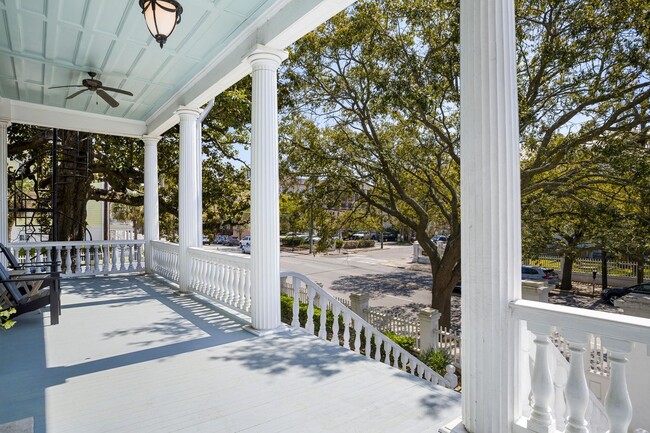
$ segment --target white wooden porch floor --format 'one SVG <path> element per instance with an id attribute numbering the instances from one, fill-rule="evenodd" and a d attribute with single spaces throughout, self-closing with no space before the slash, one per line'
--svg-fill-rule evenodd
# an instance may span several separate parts
<path id="1" fill-rule="evenodd" d="M 34 430 L 39 433 L 144 432 L 436 432 L 440 426 L 460 415 L 460 399 L 458 394 L 430 384 L 295 330 L 271 336 L 257 337 L 241 330 L 242 320 L 194 298 L 174 296 L 171 288 L 157 279 L 141 276 L 68 280 L 64 282 L 63 311 L 59 325 L 49 326 L 49 311 L 22 316 L 14 329 L 0 333 L 0 424 L 30 417 L 34 418 Z"/>

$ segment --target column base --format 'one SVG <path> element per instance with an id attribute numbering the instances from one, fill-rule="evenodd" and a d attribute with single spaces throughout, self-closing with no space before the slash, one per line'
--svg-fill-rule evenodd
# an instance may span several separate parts
<path id="1" fill-rule="evenodd" d="M 468 433 L 468 432 L 465 428 L 460 417 L 455 419 L 438 430 L 439 433 Z"/>
<path id="2" fill-rule="evenodd" d="M 247 325 L 243 326 L 244 330 L 250 333 L 260 337 L 270 335 L 283 333 L 287 332 L 292 328 L 285 324 L 283 324 L 273 329 L 257 329 L 252 327 L 252 325 Z"/>

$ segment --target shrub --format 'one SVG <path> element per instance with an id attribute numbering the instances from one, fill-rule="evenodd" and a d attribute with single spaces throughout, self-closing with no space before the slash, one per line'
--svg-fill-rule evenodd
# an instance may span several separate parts
<path id="1" fill-rule="evenodd" d="M 374 247 L 375 243 L 375 241 L 374 240 L 364 239 L 358 241 L 358 247 L 361 248 L 365 248 Z"/>
<path id="2" fill-rule="evenodd" d="M 335 248 L 340 251 L 343 247 L 344 245 L 344 241 L 341 239 L 336 239 L 335 244 Z"/>
<path id="3" fill-rule="evenodd" d="M 295 247 L 301 245 L 304 241 L 305 240 L 303 237 L 299 237 L 295 236 L 296 237 L 286 237 L 282 239 L 282 246 L 289 247 Z"/>
<path id="4" fill-rule="evenodd" d="M 6 330 L 10 328 L 14 325 L 15 325 L 15 321 L 11 320 L 10 319 L 11 315 L 15 313 L 17 311 L 13 308 L 11 308 L 6 310 L 0 311 L 0 328 Z"/>
<path id="5" fill-rule="evenodd" d="M 453 363 L 453 358 L 449 352 L 445 350 L 431 348 L 421 353 L 420 358 L 424 363 L 435 371 L 443 377 L 446 373 L 446 366 Z"/>
<path id="6" fill-rule="evenodd" d="M 383 333 L 387 336 L 398 345 L 411 353 L 415 353 L 416 341 L 414 337 L 398 335 L 390 331 L 384 331 Z"/>
<path id="7" fill-rule="evenodd" d="M 375 241 L 374 240 L 370 240 L 362 239 L 363 240 L 353 241 L 345 241 L 343 245 L 344 250 L 345 249 L 350 249 L 363 248 L 374 247 L 375 243 Z"/>

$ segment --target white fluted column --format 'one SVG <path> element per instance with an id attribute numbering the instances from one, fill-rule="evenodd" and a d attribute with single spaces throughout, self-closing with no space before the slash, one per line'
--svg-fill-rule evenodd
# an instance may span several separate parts
<path id="1" fill-rule="evenodd" d="M 182 292 L 190 291 L 189 285 L 190 281 L 190 268 L 191 264 L 187 252 L 188 247 L 200 247 L 197 223 L 200 203 L 199 197 L 201 193 L 199 186 L 198 160 L 200 156 L 197 132 L 197 124 L 200 110 L 196 108 L 180 107 L 176 112 L 180 118 L 179 180 L 179 201 L 178 205 L 179 229 L 179 287 Z"/>
<path id="2" fill-rule="evenodd" d="M 285 52 L 258 47 L 247 58 L 252 67 L 252 135 L 251 158 L 251 304 L 252 328 L 259 331 L 272 330 L 281 326 L 280 313 L 279 214 L 278 127 L 277 94 L 277 71 L 280 64 L 286 57 Z"/>
<path id="3" fill-rule="evenodd" d="M 461 0 L 461 211 L 462 233 L 461 256 L 463 289 L 462 294 L 463 375 L 462 420 L 467 430 L 475 433 L 510 432 L 519 414 L 521 398 L 517 381 L 521 365 L 519 358 L 521 326 L 510 317 L 508 302 L 521 298 L 521 256 L 518 121 L 514 18 L 514 0 Z"/>
<path id="4" fill-rule="evenodd" d="M 144 224 L 145 246 L 145 269 L 147 273 L 153 273 L 152 264 L 151 241 L 159 239 L 159 205 L 157 145 L 161 137 L 143 136 L 144 148 Z"/>
<path id="5" fill-rule="evenodd" d="M 8 151 L 8 128 L 10 123 L 6 121 L 0 120 L 0 242 L 6 245 L 9 240 L 8 209 L 8 169 L 7 165 Z"/>

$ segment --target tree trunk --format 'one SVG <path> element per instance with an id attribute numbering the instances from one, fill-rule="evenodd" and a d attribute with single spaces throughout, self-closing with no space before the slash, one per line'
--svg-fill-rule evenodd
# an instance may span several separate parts
<path id="1" fill-rule="evenodd" d="M 560 291 L 565 293 L 571 291 L 572 287 L 572 269 L 574 261 L 573 255 L 564 255 L 564 262 L 562 272 L 562 278 L 560 287 Z"/>
<path id="2" fill-rule="evenodd" d="M 601 263 L 601 279 L 602 289 L 606 289 L 608 286 L 608 276 L 607 261 L 608 263 L 607 253 L 604 249 L 602 252 Z"/>
<path id="3" fill-rule="evenodd" d="M 87 212 L 86 207 L 91 187 L 92 174 L 89 168 L 92 150 L 90 137 L 76 132 L 66 131 L 61 131 L 61 141 L 59 151 L 59 164 L 56 191 L 58 218 L 58 226 L 56 230 L 57 241 L 72 241 L 83 240 L 85 235 Z"/>
<path id="4" fill-rule="evenodd" d="M 448 242 L 445 252 L 441 258 L 438 254 L 436 246 L 426 233 L 417 233 L 417 239 L 426 255 L 429 256 L 432 278 L 432 296 L 431 307 L 437 309 L 441 314 L 439 324 L 448 329 L 451 327 L 451 298 L 453 289 L 460 277 L 460 238 Z"/>

